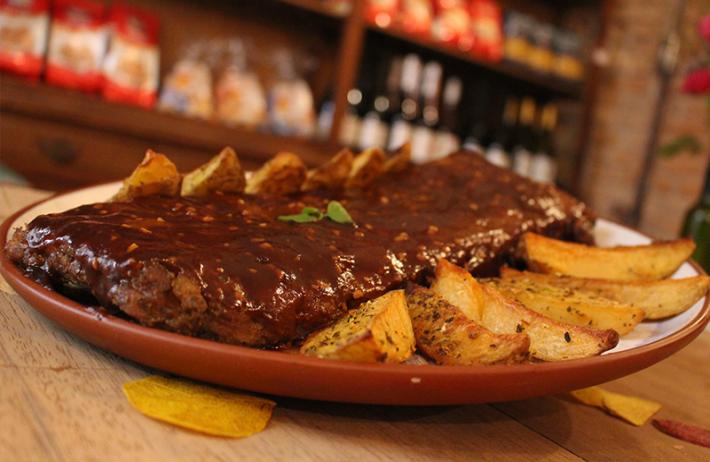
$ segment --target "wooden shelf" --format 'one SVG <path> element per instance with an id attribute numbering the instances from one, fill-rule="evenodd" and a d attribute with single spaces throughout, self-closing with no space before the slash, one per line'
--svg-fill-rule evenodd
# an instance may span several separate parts
<path id="1" fill-rule="evenodd" d="M 146 147 L 150 147 L 151 143 L 183 146 L 208 153 L 215 153 L 224 146 L 232 146 L 239 154 L 255 163 L 268 159 L 281 150 L 288 150 L 301 156 L 307 164 L 315 165 L 337 152 L 337 145 L 302 138 L 286 137 L 235 127 L 228 127 L 218 123 L 189 118 L 131 106 L 106 102 L 99 97 L 5 75 L 0 75 L 0 111 L 19 114 L 120 135 L 128 136 L 146 141 Z"/>
<path id="2" fill-rule="evenodd" d="M 540 74 L 530 69 L 504 62 L 491 62 L 428 38 L 413 36 L 395 28 L 381 28 L 375 25 L 369 24 L 366 29 L 373 32 L 408 44 L 418 48 L 426 50 L 461 61 L 466 62 L 487 70 L 544 90 L 558 96 L 580 98 L 583 92 L 583 84 L 579 82 L 574 82 L 547 75 Z"/>
<path id="3" fill-rule="evenodd" d="M 304 10 L 324 16 L 341 19 L 345 18 L 349 14 L 346 12 L 340 12 L 329 6 L 322 1 L 316 0 L 278 0 L 282 3 L 293 6 L 299 9 Z"/>

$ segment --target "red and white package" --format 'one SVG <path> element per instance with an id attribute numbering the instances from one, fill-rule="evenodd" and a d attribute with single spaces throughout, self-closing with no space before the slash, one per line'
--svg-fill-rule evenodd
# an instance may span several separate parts
<path id="1" fill-rule="evenodd" d="M 432 36 L 437 40 L 447 44 L 453 45 L 463 50 L 469 50 L 473 45 L 473 33 L 469 9 L 469 4 L 468 0 L 434 0 L 434 6 L 435 18 L 432 25 Z"/>
<path id="2" fill-rule="evenodd" d="M 116 5 L 110 10 L 109 19 L 111 34 L 109 49 L 103 64 L 103 95 L 106 100 L 132 104 L 144 107 L 152 107 L 156 100 L 159 81 L 159 49 L 158 44 L 159 22 L 154 15 L 141 9 L 125 5 Z"/>
<path id="3" fill-rule="evenodd" d="M 470 9 L 470 13 L 474 38 L 472 52 L 476 55 L 492 61 L 500 61 L 502 57 L 503 47 L 502 14 L 500 6 L 494 0 L 471 0 Z"/>
<path id="4" fill-rule="evenodd" d="M 0 0 L 0 69 L 31 77 L 37 78 L 41 74 L 46 47 L 49 18 L 49 0 Z"/>
<path id="5" fill-rule="evenodd" d="M 406 32 L 413 35 L 429 35 L 431 30 L 433 15 L 431 0 L 402 0 L 399 21 L 402 29 Z"/>
<path id="6" fill-rule="evenodd" d="M 365 20 L 378 26 L 384 28 L 391 26 L 398 13 L 400 0 L 367 0 L 364 9 L 364 16 Z"/>
<path id="7" fill-rule="evenodd" d="M 48 82 L 56 85 L 88 91 L 97 91 L 101 85 L 101 67 L 106 48 L 107 36 L 107 29 L 105 23 L 105 10 L 103 4 L 97 3 L 90 0 L 54 0 L 48 52 L 46 78 Z"/>

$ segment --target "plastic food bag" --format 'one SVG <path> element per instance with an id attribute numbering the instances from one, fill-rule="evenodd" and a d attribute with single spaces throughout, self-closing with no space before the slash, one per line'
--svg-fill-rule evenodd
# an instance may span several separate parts
<path id="1" fill-rule="evenodd" d="M 222 69 L 219 75 L 215 88 L 216 117 L 223 122 L 253 128 L 263 125 L 267 117 L 267 106 L 265 94 L 258 75 L 250 70 L 247 65 L 246 54 L 243 43 L 238 40 L 231 40 L 226 48 L 226 61 L 221 65 Z"/>
<path id="2" fill-rule="evenodd" d="M 37 78 L 42 73 L 43 61 L 46 48 L 49 18 L 49 0 L 0 0 L 0 70 L 4 70 L 25 76 Z"/>
<path id="3" fill-rule="evenodd" d="M 364 14 L 365 20 L 378 26 L 384 28 L 391 26 L 398 12 L 400 0 L 366 0 L 366 4 L 364 10 Z"/>
<path id="4" fill-rule="evenodd" d="M 173 70 L 165 77 L 159 103 L 159 109 L 166 111 L 206 119 L 211 117 L 213 113 L 212 78 L 212 73 L 202 54 L 202 46 L 196 45 L 188 50 L 185 57 L 176 63 Z"/>
<path id="5" fill-rule="evenodd" d="M 401 0 L 401 7 L 400 20 L 402 29 L 409 34 L 416 35 L 426 35 L 430 34 L 433 14 L 432 9 L 432 5 L 430 0 Z"/>
<path id="6" fill-rule="evenodd" d="M 112 30 L 109 51 L 104 62 L 103 71 L 104 80 L 103 95 L 107 100 L 127 103 L 145 107 L 152 107 L 156 101 L 159 76 L 159 57 L 158 38 L 159 24 L 157 18 L 144 10 L 124 5 L 116 5 L 111 10 L 109 18 Z"/>
<path id="7" fill-rule="evenodd" d="M 283 135 L 291 135 L 308 137 L 313 135 L 315 128 L 315 115 L 313 95 L 309 86 L 296 72 L 293 56 L 282 50 L 274 55 L 278 79 L 269 91 L 269 121 L 272 129 L 275 133 Z"/>
<path id="8" fill-rule="evenodd" d="M 444 43 L 454 45 L 463 50 L 469 50 L 473 44 L 473 38 L 470 14 L 468 8 L 468 2 L 464 0 L 435 0 L 434 4 L 436 16 L 432 25 L 432 34 L 435 39 Z"/>
<path id="9" fill-rule="evenodd" d="M 473 53 L 483 58 L 493 61 L 498 61 L 502 58 L 503 46 L 502 19 L 501 9 L 496 2 L 489 0 L 472 0 L 470 8 L 474 35 L 474 40 Z"/>
<path id="10" fill-rule="evenodd" d="M 107 32 L 104 16 L 104 5 L 88 0 L 55 0 L 53 6 L 53 19 L 51 27 L 48 53 L 46 78 L 48 82 L 57 85 L 89 91 L 97 91 L 101 85 L 101 65 L 106 50 Z"/>

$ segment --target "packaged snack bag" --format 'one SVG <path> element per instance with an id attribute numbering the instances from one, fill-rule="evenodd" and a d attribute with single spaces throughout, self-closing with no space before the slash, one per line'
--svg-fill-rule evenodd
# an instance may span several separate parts
<path id="1" fill-rule="evenodd" d="M 534 26 L 534 21 L 529 17 L 523 14 L 513 11 L 508 11 L 505 16 L 504 32 L 505 37 L 504 46 L 504 55 L 506 60 L 519 64 L 527 64 L 528 57 L 533 46 L 532 37 L 531 37 Z"/>
<path id="2" fill-rule="evenodd" d="M 159 102 L 159 109 L 169 112 L 206 119 L 210 118 L 213 113 L 212 78 L 212 73 L 202 54 L 202 47 L 199 43 L 190 47 L 183 58 L 176 63 L 171 71 L 165 78 L 163 84 Z"/>
<path id="3" fill-rule="evenodd" d="M 364 10 L 364 16 L 365 20 L 378 26 L 384 28 L 391 26 L 398 13 L 400 0 L 366 0 L 366 4 Z"/>
<path id="4" fill-rule="evenodd" d="M 546 24 L 536 23 L 532 33 L 532 45 L 528 53 L 528 65 L 532 68 L 541 73 L 548 73 L 552 71 L 554 62 L 554 58 L 552 45 L 554 31 L 552 27 Z"/>
<path id="5" fill-rule="evenodd" d="M 274 60 L 278 78 L 271 88 L 269 94 L 269 121 L 272 129 L 276 134 L 309 137 L 313 135 L 315 128 L 315 113 L 313 96 L 310 88 L 304 79 L 299 76 L 296 70 L 296 66 L 292 55 L 283 50 L 274 54 Z"/>
<path id="6" fill-rule="evenodd" d="M 106 48 L 107 38 L 107 29 L 105 24 L 104 5 L 88 0 L 54 0 L 52 9 L 53 13 L 48 51 L 46 78 L 48 82 L 56 85 L 88 91 L 97 91 L 101 84 L 101 67 Z"/>
<path id="7" fill-rule="evenodd" d="M 46 49 L 49 18 L 49 0 L 0 0 L 0 69 L 33 78 L 38 78 L 42 71 L 44 56 Z"/>
<path id="8" fill-rule="evenodd" d="M 221 70 L 215 86 L 215 103 L 216 109 L 215 114 L 217 119 L 228 124 L 239 125 L 249 128 L 255 128 L 264 124 L 267 118 L 267 104 L 264 90 L 257 74 L 250 70 L 247 63 L 246 54 L 243 43 L 238 40 L 231 40 L 226 47 L 226 58 L 221 65 Z"/>
<path id="9" fill-rule="evenodd" d="M 103 65 L 103 95 L 107 100 L 127 103 L 145 107 L 152 107 L 156 101 L 159 76 L 159 57 L 158 38 L 159 24 L 157 18 L 144 10 L 130 6 L 120 4 L 113 6 L 108 17 L 111 30 L 109 50 Z"/>
<path id="10" fill-rule="evenodd" d="M 466 0 L 434 0 L 434 6 L 435 18 L 432 25 L 432 35 L 436 40 L 453 45 L 463 50 L 467 50 L 471 48 L 473 44 L 473 36 L 468 1 Z"/>
<path id="11" fill-rule="evenodd" d="M 474 37 L 474 44 L 472 50 L 474 54 L 488 60 L 494 61 L 498 61 L 502 58 L 503 48 L 502 17 L 501 9 L 495 1 L 489 0 L 472 0 L 470 8 Z"/>
<path id="12" fill-rule="evenodd" d="M 430 35 L 433 16 L 432 5 L 430 0 L 401 0 L 401 6 L 399 22 L 403 30 L 408 33 L 414 35 Z"/>

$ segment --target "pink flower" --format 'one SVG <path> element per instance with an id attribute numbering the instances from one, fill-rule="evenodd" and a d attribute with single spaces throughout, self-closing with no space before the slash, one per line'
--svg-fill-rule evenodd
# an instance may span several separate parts
<path id="1" fill-rule="evenodd" d="M 686 76 L 682 86 L 682 91 L 686 93 L 697 94 L 701 94 L 710 93 L 710 68 L 698 68 L 688 73 Z"/>
<path id="2" fill-rule="evenodd" d="M 706 41 L 710 43 L 710 13 L 702 18 L 699 23 L 699 33 Z"/>

